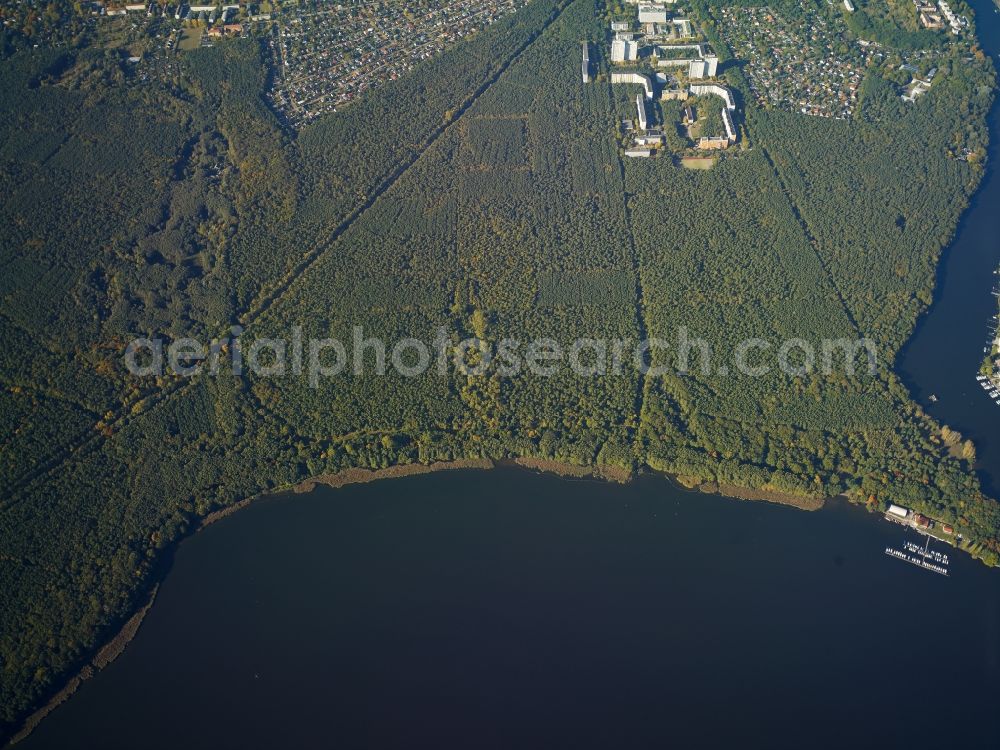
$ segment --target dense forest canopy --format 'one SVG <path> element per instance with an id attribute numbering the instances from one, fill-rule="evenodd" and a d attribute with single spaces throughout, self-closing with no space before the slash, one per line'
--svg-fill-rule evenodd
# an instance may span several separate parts
<path id="1" fill-rule="evenodd" d="M 937 261 L 979 179 L 994 72 L 980 51 L 957 46 L 940 50 L 940 79 L 912 105 L 900 103 L 900 81 L 872 70 L 853 120 L 809 117 L 756 102 L 739 60 L 730 57 L 717 7 L 693 7 L 740 101 L 742 141 L 710 171 L 690 171 L 669 159 L 623 160 L 617 136 L 620 120 L 634 112 L 635 91 L 611 87 L 601 49 L 609 18 L 623 11 L 592 0 L 538 0 L 339 112 L 292 131 L 264 103 L 271 59 L 258 38 L 233 40 L 137 68 L 123 48 L 108 46 L 62 2 L 30 14 L 8 9 L 0 43 L 0 228 L 2 232 L 0 446 L 0 723 L 7 732 L 82 665 L 146 595 L 165 551 L 209 513 L 269 490 L 345 469 L 467 458 L 532 457 L 630 472 L 647 466 L 685 479 L 815 496 L 843 493 L 876 509 L 896 501 L 956 527 L 973 553 L 994 564 L 1000 551 L 1000 515 L 973 473 L 974 447 L 920 411 L 891 368 L 931 295 Z M 304 335 L 351 340 L 354 327 L 389 341 L 446 330 L 450 337 L 638 340 L 690 329 L 721 353 L 753 337 L 775 340 L 870 337 L 879 347 L 877 372 L 727 378 L 695 371 L 645 376 L 635 368 L 607 377 L 468 374 L 452 369 L 439 378 L 347 372 L 313 386 L 302 377 L 130 375 L 122 364 L 126 344 L 139 336 L 211 338 L 243 326 L 244 346 L 302 325 Z M 846 36 L 875 36 L 888 48 L 925 43 L 915 28 L 899 39 L 880 30 L 889 20 L 873 13 L 845 19 L 830 15 Z M 595 81 L 580 84 L 580 41 L 593 41 Z M 801 13 L 798 3 L 775 3 L 775 13 Z M 661 112 L 680 117 L 679 105 L 664 102 Z"/>

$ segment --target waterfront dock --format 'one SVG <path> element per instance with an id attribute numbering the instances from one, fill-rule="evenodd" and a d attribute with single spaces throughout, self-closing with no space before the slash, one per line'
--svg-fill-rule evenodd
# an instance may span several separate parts
<path id="1" fill-rule="evenodd" d="M 926 557 L 921 553 L 914 553 L 890 547 L 885 547 L 885 554 L 903 561 L 947 577 L 949 573 L 946 566 Z M 943 557 L 947 560 L 947 556 Z"/>

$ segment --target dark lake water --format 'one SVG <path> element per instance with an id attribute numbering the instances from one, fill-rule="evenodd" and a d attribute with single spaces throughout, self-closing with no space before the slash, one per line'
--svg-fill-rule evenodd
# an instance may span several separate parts
<path id="1" fill-rule="evenodd" d="M 1000 574 L 956 553 L 947 579 L 884 556 L 884 547 L 901 543 L 906 532 L 841 502 L 815 513 L 686 492 L 661 479 L 647 476 L 626 487 L 503 471 L 444 473 L 262 501 L 183 543 L 149 615 L 127 652 L 54 712 L 20 748 L 541 747 L 1000 747 Z M 977 440 L 983 479 L 995 497 L 1000 489 L 1000 412 L 974 382 L 989 317 L 995 312 L 993 271 L 1000 257 L 1000 184 L 994 174 L 1000 137 L 997 107 L 993 108 L 990 173 L 945 257 L 935 304 L 899 363 L 905 380 L 934 416 Z M 1000 50 L 1000 19 L 989 0 L 975 1 L 985 49 Z"/>
<path id="2" fill-rule="evenodd" d="M 964 556 L 954 558 L 949 579 L 885 557 L 885 544 L 898 543 L 905 532 L 842 502 L 818 513 L 681 491 L 662 478 L 646 477 L 626 487 L 505 470 L 444 473 L 262 501 L 185 542 L 141 631 L 126 653 L 45 721 L 23 747 L 178 748 L 385 747 L 843 747 L 859 740 L 862 747 L 935 746 L 996 747 L 1000 732 L 1000 575 Z"/>

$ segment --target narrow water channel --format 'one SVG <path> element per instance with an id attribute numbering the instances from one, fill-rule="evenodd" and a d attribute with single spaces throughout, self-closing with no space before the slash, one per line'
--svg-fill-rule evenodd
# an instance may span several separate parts
<path id="1" fill-rule="evenodd" d="M 981 478 L 988 493 L 1000 498 L 1000 407 L 991 400 L 975 380 L 982 359 L 992 317 L 997 313 L 997 298 L 990 293 L 1000 285 L 1000 277 L 993 272 L 1000 266 L 1000 182 L 997 178 L 997 166 L 1000 161 L 1000 102 L 995 102 L 989 117 L 990 141 L 987 173 L 981 187 L 961 221 L 955 240 L 946 250 L 940 268 L 934 304 L 922 320 L 900 359 L 897 368 L 917 399 L 937 419 L 975 440 Z M 978 35 L 985 50 L 1000 70 L 1000 14 L 990 0 L 971 0 L 977 19 Z"/>

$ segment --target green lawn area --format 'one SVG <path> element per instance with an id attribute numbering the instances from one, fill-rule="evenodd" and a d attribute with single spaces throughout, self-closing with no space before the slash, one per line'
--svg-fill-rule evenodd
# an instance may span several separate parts
<path id="1" fill-rule="evenodd" d="M 182 32 L 178 45 L 178 49 L 182 51 L 188 51 L 197 49 L 200 43 L 203 30 L 200 27 L 196 28 L 185 28 Z"/>
<path id="2" fill-rule="evenodd" d="M 686 168 L 696 170 L 708 170 L 713 168 L 717 161 L 717 157 L 683 157 L 681 160 L 681 164 Z"/>

